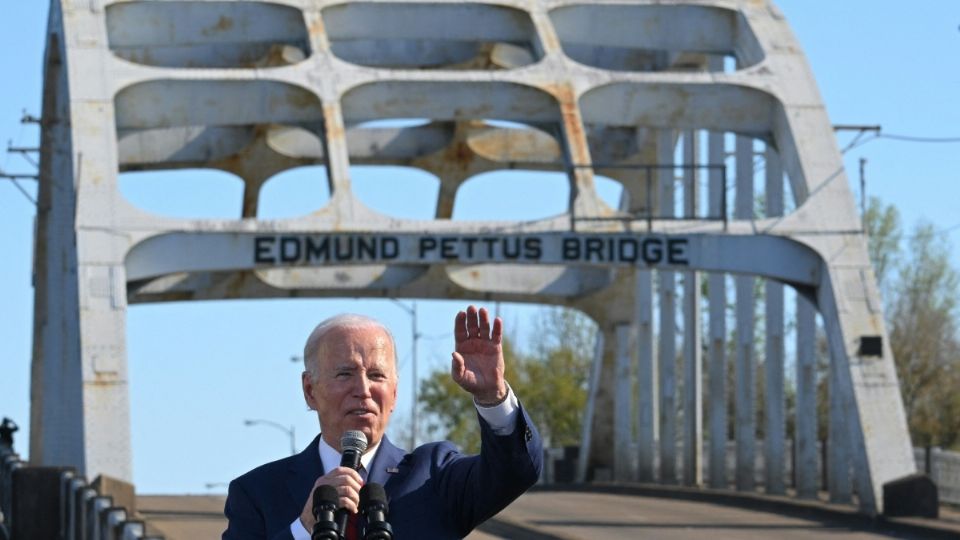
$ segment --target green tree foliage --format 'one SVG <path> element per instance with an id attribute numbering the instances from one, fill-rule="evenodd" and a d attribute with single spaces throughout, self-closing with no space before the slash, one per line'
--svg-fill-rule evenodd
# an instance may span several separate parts
<path id="1" fill-rule="evenodd" d="M 956 312 L 958 300 L 958 275 L 950 265 L 948 251 L 929 225 L 919 225 L 910 242 L 911 260 L 901 267 L 889 311 L 891 344 L 896 359 L 902 394 L 914 441 L 918 444 L 949 446 L 956 442 L 960 428 L 959 404 L 956 397 L 960 384 L 957 371 L 960 366 L 960 342 L 958 342 Z"/>
<path id="2" fill-rule="evenodd" d="M 960 296 L 958 273 L 950 264 L 948 245 L 929 224 L 918 224 L 909 239 L 906 253 L 901 251 L 899 218 L 895 209 L 873 198 L 864 217 L 865 226 L 870 235 L 870 254 L 882 287 L 886 289 L 885 304 L 891 350 L 894 356 L 907 418 L 914 444 L 951 447 L 960 440 L 960 338 L 958 334 L 957 308 Z M 896 270 L 896 280 L 890 284 L 885 281 L 890 270 Z"/>
<path id="3" fill-rule="evenodd" d="M 535 322 L 533 335 L 538 336 L 530 353 L 519 353 L 510 338 L 504 338 L 505 376 L 545 439 L 553 447 L 575 444 L 579 441 L 583 411 L 585 407 L 589 369 L 596 326 L 584 315 L 576 311 L 557 308 L 546 308 Z M 427 414 L 430 430 L 458 444 L 468 452 L 479 451 L 479 431 L 477 427 L 477 415 L 470 396 L 455 384 L 447 371 L 436 371 L 422 383 L 418 400 Z"/>
<path id="4" fill-rule="evenodd" d="M 551 446 L 556 447 L 577 444 L 581 436 L 582 415 L 586 404 L 586 388 L 589 370 L 587 358 L 579 357 L 570 349 L 554 349 L 545 358 L 525 357 L 520 366 L 520 376 L 517 392 L 522 397 L 526 408 L 541 430 L 545 440 L 549 440 Z"/>
<path id="5" fill-rule="evenodd" d="M 887 279 L 894 260 L 898 258 L 901 235 L 899 214 L 893 206 L 885 206 L 877 197 L 871 197 L 863 217 L 863 221 L 869 241 L 868 245 L 869 255 L 873 265 L 878 285 L 882 293 L 886 293 Z"/>

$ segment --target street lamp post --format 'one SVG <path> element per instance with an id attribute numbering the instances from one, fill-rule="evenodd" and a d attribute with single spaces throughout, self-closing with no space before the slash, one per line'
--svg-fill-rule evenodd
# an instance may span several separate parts
<path id="1" fill-rule="evenodd" d="M 246 419 L 243 424 L 247 426 L 262 425 L 270 426 L 287 434 L 290 440 L 290 449 L 291 455 L 295 455 L 297 452 L 295 437 L 295 427 L 292 425 L 288 427 L 273 421 L 261 419 Z"/>
<path id="2" fill-rule="evenodd" d="M 411 419 L 410 450 L 416 448 L 418 425 L 418 377 L 417 370 L 418 362 L 417 357 L 418 341 L 421 336 L 418 331 L 417 303 L 414 300 L 411 307 L 395 299 L 391 298 L 394 303 L 410 315 L 412 320 L 412 377 L 413 387 Z"/>

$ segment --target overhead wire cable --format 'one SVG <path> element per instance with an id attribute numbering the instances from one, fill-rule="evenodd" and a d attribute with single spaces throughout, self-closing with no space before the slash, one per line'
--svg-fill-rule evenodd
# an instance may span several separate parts
<path id="1" fill-rule="evenodd" d="M 960 137 L 936 137 L 916 136 L 885 133 L 879 133 L 875 137 L 909 142 L 928 143 L 960 143 Z"/>
<path id="2" fill-rule="evenodd" d="M 2 178 L 10 181 L 14 186 L 29 202 L 35 206 L 37 205 L 37 201 L 19 181 L 18 175 L 9 175 L 5 173 L 9 164 L 10 156 L 9 150 L 4 157 L 4 164 L 2 169 L 0 169 L 0 178 Z M 17 136 L 18 143 L 22 140 L 23 136 L 24 125 L 22 121 Z M 28 159 L 31 163 L 33 161 Z"/>
<path id="3" fill-rule="evenodd" d="M 35 206 L 37 205 L 37 202 L 29 193 L 19 182 L 17 178 L 8 177 L 6 179 L 11 181 L 18 191 L 29 201 Z"/>

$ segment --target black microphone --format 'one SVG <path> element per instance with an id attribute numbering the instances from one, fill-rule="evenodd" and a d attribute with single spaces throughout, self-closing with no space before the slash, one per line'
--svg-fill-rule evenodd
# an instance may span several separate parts
<path id="1" fill-rule="evenodd" d="M 360 469 L 360 458 L 366 449 L 368 444 L 365 434 L 360 431 L 347 431 L 341 436 L 340 447 L 342 456 L 340 466 L 350 468 L 356 470 Z M 337 531 L 341 537 L 346 537 L 346 528 L 348 517 L 348 511 L 344 508 L 339 508 L 336 512 L 336 523 Z"/>
<path id="2" fill-rule="evenodd" d="M 310 540 L 339 540 L 339 537 L 334 520 L 334 514 L 337 508 L 338 500 L 338 495 L 337 490 L 334 486 L 328 485 L 320 485 L 313 491 L 313 506 L 312 511 L 315 522 Z"/>
<path id="3" fill-rule="evenodd" d="M 389 509 L 386 495 L 383 485 L 375 483 L 364 484 L 360 491 L 360 511 L 367 521 L 363 540 L 392 540 L 392 529 L 387 520 L 387 516 Z"/>

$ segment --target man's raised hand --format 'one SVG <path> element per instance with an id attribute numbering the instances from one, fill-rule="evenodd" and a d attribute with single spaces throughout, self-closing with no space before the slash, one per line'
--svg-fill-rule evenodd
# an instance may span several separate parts
<path id="1" fill-rule="evenodd" d="M 507 389 L 504 379 L 504 361 L 502 349 L 502 336 L 503 324 L 499 316 L 494 320 L 491 328 L 489 314 L 485 308 L 478 309 L 470 304 L 466 312 L 460 311 L 455 318 L 455 350 L 452 355 L 451 375 L 454 381 L 465 390 L 473 395 L 479 405 L 490 405 L 500 403 L 507 396 Z"/>

